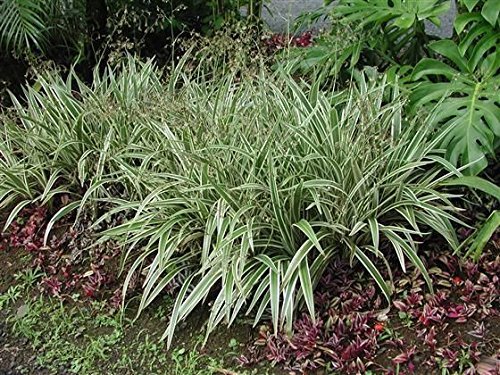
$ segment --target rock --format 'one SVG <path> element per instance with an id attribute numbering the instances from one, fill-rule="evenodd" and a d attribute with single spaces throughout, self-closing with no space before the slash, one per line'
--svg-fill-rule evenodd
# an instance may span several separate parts
<path id="1" fill-rule="evenodd" d="M 17 308 L 16 315 L 17 318 L 20 319 L 27 315 L 27 314 L 29 310 L 29 306 L 26 304 L 22 304 L 24 305 L 21 305 Z"/>

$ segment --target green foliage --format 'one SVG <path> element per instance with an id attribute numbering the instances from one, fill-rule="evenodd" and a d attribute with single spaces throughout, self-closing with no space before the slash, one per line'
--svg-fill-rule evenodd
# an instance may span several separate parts
<path id="1" fill-rule="evenodd" d="M 428 55 L 427 42 L 432 38 L 425 33 L 424 21 L 429 20 L 439 26 L 440 22 L 438 17 L 449 9 L 449 1 L 434 0 L 430 1 L 424 1 L 402 0 L 398 1 L 380 0 L 341 0 L 329 10 L 333 27 L 328 33 L 316 39 L 314 44 L 311 48 L 303 49 L 295 49 L 288 58 L 292 60 L 294 67 L 304 73 L 315 71 L 331 76 L 335 76 L 344 68 L 352 69 L 358 64 L 374 66 L 384 69 L 391 64 L 414 64 L 423 56 Z M 328 0 L 324 3 L 328 5 L 333 1 Z M 314 19 L 320 18 L 315 14 Z"/>
<path id="2" fill-rule="evenodd" d="M 381 103 L 385 88 L 365 79 L 360 88 L 331 99 L 320 92 L 317 86 L 302 88 L 289 78 L 277 75 L 242 82 L 237 86 L 231 77 L 217 84 L 187 80 L 176 101 L 184 106 L 184 110 L 168 128 L 195 123 L 176 131 L 170 145 L 176 147 L 177 159 L 157 163 L 167 166 L 169 173 L 149 174 L 151 183 L 157 186 L 144 200 L 124 205 L 123 209 L 135 211 L 134 219 L 120 226 L 106 231 L 103 237 L 121 238 L 129 250 L 125 259 L 133 262 L 124 287 L 141 268 L 147 274 L 140 309 L 145 309 L 174 278 L 186 277 L 174 305 L 169 328 L 164 335 L 170 343 L 176 326 L 214 290 L 215 299 L 208 325 L 208 333 L 223 321 L 230 325 L 244 309 L 254 315 L 256 324 L 269 308 L 274 326 L 291 328 L 294 312 L 304 304 L 314 317 L 313 289 L 331 258 L 344 256 L 362 264 L 375 279 L 388 298 L 392 289 L 373 262 L 374 258 L 384 259 L 389 249 L 394 252 L 405 270 L 407 259 L 428 279 L 425 268 L 417 254 L 413 237 L 424 235 L 420 227 L 429 225 L 456 246 L 456 240 L 449 222 L 453 217 L 433 203 L 438 201 L 452 209 L 447 197 L 433 190 L 438 180 L 436 171 L 419 169 L 436 161 L 429 153 L 433 145 L 425 145 L 426 129 L 406 131 L 400 138 L 391 138 L 391 129 L 400 117 L 401 105 L 396 101 L 387 107 Z M 118 200 L 116 210 L 122 209 Z"/>
<path id="3" fill-rule="evenodd" d="M 496 210 L 491 213 L 491 215 L 487 219 L 475 232 L 475 233 L 468 238 L 463 245 L 469 245 L 469 248 L 465 255 L 466 256 L 472 256 L 474 261 L 478 261 L 482 254 L 485 247 L 491 238 L 500 226 L 500 211 Z"/>
<path id="4" fill-rule="evenodd" d="M 8 288 L 4 293 L 0 294 L 0 310 L 2 310 L 6 309 L 10 305 L 15 303 L 21 296 L 22 295 L 23 287 L 19 285 L 13 285 Z"/>
<path id="5" fill-rule="evenodd" d="M 42 54 L 46 57 L 59 58 L 64 47 L 64 57 L 73 62 L 80 62 L 88 55 L 91 48 L 98 48 L 91 53 L 107 56 L 111 54 L 112 60 L 125 52 L 146 54 L 151 57 L 151 52 L 165 54 L 164 48 L 170 54 L 175 46 L 175 39 L 184 33 L 199 32 L 210 35 L 224 26 L 242 19 L 241 8 L 247 7 L 247 19 L 257 24 L 261 22 L 260 16 L 264 1 L 260 0 L 149 0 L 145 1 L 129 0 L 102 0 L 102 4 L 107 10 L 102 26 L 105 30 L 91 30 L 86 0 L 5 0 L 0 5 L 0 49 L 6 52 L 14 52 L 17 56 L 26 55 L 30 57 Z M 97 38 L 99 42 L 91 46 Z"/>
<path id="6" fill-rule="evenodd" d="M 35 269 L 30 270 L 15 276 L 16 283 L 0 295 L 0 321 L 2 325 L 3 340 L 12 341 L 12 335 L 22 338 L 19 350 L 32 348 L 36 355 L 27 364 L 17 360 L 15 371 L 23 374 L 37 372 L 91 375 L 104 373 L 117 375 L 121 374 L 144 373 L 155 375 L 213 375 L 223 373 L 234 373 L 225 366 L 238 353 L 226 351 L 228 343 L 222 342 L 211 355 L 197 350 L 203 338 L 197 328 L 188 329 L 180 347 L 167 351 L 164 343 L 160 342 L 157 327 L 163 323 L 160 319 L 152 317 L 144 322 L 135 323 L 127 317 L 134 312 L 128 309 L 115 312 L 106 302 L 92 302 L 79 300 L 78 294 L 72 294 L 70 303 L 46 296 L 33 297 L 40 277 L 46 276 Z M 257 372 L 237 371 L 242 375 L 257 374 Z M 258 374 L 268 373 L 260 368 Z M 31 367 L 36 363 L 40 368 Z M 27 359 L 29 354 L 24 353 Z"/>
<path id="7" fill-rule="evenodd" d="M 469 12 L 473 12 L 475 8 L 479 8 L 482 16 L 487 22 L 491 24 L 492 27 L 498 26 L 499 18 L 498 18 L 500 11 L 500 5 L 497 1 L 493 0 L 460 0 L 461 4 L 465 5 Z"/>
<path id="8" fill-rule="evenodd" d="M 173 361 L 172 375 L 213 375 L 222 372 L 222 364 L 215 359 L 201 355 L 195 350 L 188 351 L 184 348 L 180 348 L 172 351 L 172 363 Z"/>
<path id="9" fill-rule="evenodd" d="M 421 20 L 428 19 L 436 24 L 440 23 L 438 17 L 444 12 L 448 10 L 450 5 L 448 1 L 432 0 L 423 2 L 400 0 L 396 1 L 380 0 L 342 0 L 335 8 L 334 12 L 341 15 L 349 20 L 358 22 L 364 25 L 384 25 L 389 26 L 386 21 L 394 19 L 395 26 L 400 29 L 409 29 L 413 27 Z M 327 5 L 333 2 L 333 0 L 325 0 Z"/>
<path id="10" fill-rule="evenodd" d="M 460 176 L 462 177 L 454 178 L 444 182 L 443 185 L 448 186 L 465 186 L 471 189 L 476 189 L 481 191 L 492 197 L 498 201 L 500 201 L 500 187 L 489 181 L 479 177 L 475 176 Z"/>
<path id="11" fill-rule="evenodd" d="M 377 45 L 372 47 L 402 64 L 416 62 L 425 51 L 425 44 L 429 39 L 425 32 L 424 21 L 428 20 L 439 26 L 440 22 L 439 16 L 448 10 L 450 5 L 449 1 L 436 0 L 424 1 L 400 0 L 396 1 L 382 0 L 341 0 L 333 9 L 334 14 L 341 17 L 347 22 L 354 23 L 365 30 L 375 28 L 380 36 L 376 41 Z"/>
<path id="12" fill-rule="evenodd" d="M 120 315 L 114 316 L 107 315 L 105 304 L 96 304 L 87 310 L 76 307 L 72 308 L 65 306 L 62 302 L 44 298 L 32 299 L 26 292 L 24 296 L 25 303 L 13 314 L 7 317 L 7 322 L 15 335 L 25 338 L 30 345 L 37 351 L 37 364 L 54 373 L 59 372 L 62 366 L 68 373 L 83 374 L 94 374 L 99 371 L 99 365 L 109 360 L 117 345 L 123 344 L 124 335 L 124 326 L 120 320 Z"/>
<path id="13" fill-rule="evenodd" d="M 497 210 L 493 210 L 488 218 L 476 229 L 474 233 L 467 238 L 460 246 L 457 250 L 458 251 L 467 246 L 469 247 L 464 256 L 472 256 L 474 261 L 478 261 L 483 252 L 484 249 L 488 242 L 500 225 L 500 212 Z M 451 179 L 443 183 L 446 186 L 465 186 L 471 189 L 476 189 L 492 197 L 496 202 L 500 202 L 500 187 L 489 181 L 476 176 L 462 176 L 460 177 Z"/>
<path id="14" fill-rule="evenodd" d="M 54 0 L 49 1 L 37 0 L 5 0 L 0 6 L 0 49 L 4 52 L 12 52 L 19 57 L 21 55 L 35 55 L 41 53 L 47 54 L 57 48 L 64 48 L 75 53 L 79 52 L 84 26 L 82 20 L 84 13 L 84 1 Z"/>
<path id="15" fill-rule="evenodd" d="M 498 94 L 500 83 L 498 72 L 500 65 L 498 49 L 500 34 L 498 19 L 500 5 L 499 1 L 461 1 L 466 11 L 456 17 L 455 26 L 457 40 L 446 40 L 433 41 L 425 32 L 424 21 L 427 20 L 439 25 L 439 16 L 450 6 L 448 1 L 437 1 L 340 0 L 331 10 L 333 25 L 332 32 L 316 39 L 313 47 L 302 50 L 296 49 L 288 53 L 292 72 L 299 70 L 304 73 L 313 73 L 337 78 L 346 66 L 348 74 L 357 65 L 375 65 L 380 69 L 395 70 L 399 65 L 416 64 L 411 79 L 418 85 L 407 85 L 404 89 L 410 93 L 410 108 L 408 112 L 412 115 L 423 107 L 435 114 L 429 119 L 441 135 L 441 142 L 438 146 L 446 150 L 446 158 L 456 166 L 465 167 L 466 173 L 474 175 L 482 171 L 488 164 L 487 156 L 495 158 L 500 144 L 500 100 Z M 405 75 L 405 66 L 401 72 Z"/>
<path id="16" fill-rule="evenodd" d="M 283 52 L 281 57 L 285 64 L 292 73 L 298 72 L 308 75 L 320 74 L 326 77 L 335 77 L 347 67 L 349 71 L 358 64 L 362 51 L 377 38 L 375 30 L 360 30 L 349 23 L 341 20 L 333 20 L 332 29 L 327 33 L 314 38 L 314 44 L 306 48 L 289 48 Z M 375 66 L 377 58 L 371 54 L 370 58 L 375 59 L 370 61 Z"/>
<path id="17" fill-rule="evenodd" d="M 18 53 L 22 52 L 26 49 L 43 49 L 47 42 L 47 20 L 48 16 L 46 2 L 42 0 L 4 0 L 0 6 L 0 47 L 4 50 L 9 51 L 13 50 Z"/>
<path id="18" fill-rule="evenodd" d="M 152 63 L 138 64 L 130 60 L 127 64 L 94 77 L 94 83 L 88 87 L 72 73 L 66 81 L 57 77 L 41 78 L 33 88 L 26 89 L 27 107 L 16 101 L 16 117 L 3 122 L 1 150 L 2 205 L 19 203 L 14 211 L 31 201 L 51 202 L 60 194 L 69 194 L 71 202 L 59 210 L 53 220 L 73 209 L 82 209 L 92 202 L 103 214 L 94 225 L 121 211 L 131 220 L 102 234 L 101 241 L 111 237 L 120 240 L 126 250 L 123 266 L 129 268 L 123 294 L 136 271 L 146 275 L 139 311 L 146 309 L 172 280 L 182 280 L 165 336 L 170 344 L 176 327 L 203 301 L 214 296 L 207 332 L 224 322 L 231 325 L 241 313 L 253 314 L 256 323 L 270 312 L 275 330 L 282 326 L 290 331 L 295 312 L 305 306 L 314 318 L 313 290 L 332 258 L 345 257 L 367 269 L 388 299 L 392 291 L 387 256 L 395 256 L 404 271 L 410 263 L 418 269 L 433 290 L 424 265 L 417 252 L 416 242 L 429 228 L 444 236 L 452 246 L 456 246 L 450 196 L 437 191 L 440 184 L 459 171 L 444 174 L 436 167 L 449 165 L 433 152 L 440 138 L 428 143 L 429 129 L 416 118 L 402 127 L 402 104 L 384 77 L 366 73 L 357 75 L 357 84 L 339 93 L 320 92 L 318 81 L 311 85 L 300 84 L 281 71 L 271 75 L 263 72 L 250 79 L 231 74 L 211 80 L 200 74 L 184 75 L 181 64 L 164 84 Z M 385 105 L 388 92 L 392 94 L 390 103 Z"/>
<path id="19" fill-rule="evenodd" d="M 431 123 L 448 133 L 440 145 L 447 150 L 446 158 L 456 165 L 467 166 L 467 173 L 474 175 L 479 173 L 488 165 L 487 156 L 495 157 L 500 138 L 500 100 L 498 93 L 500 86 L 500 77 L 498 73 L 500 66 L 500 56 L 497 50 L 500 38 L 500 30 L 495 19 L 494 26 L 490 24 L 492 12 L 487 8 L 488 20 L 483 18 L 482 14 L 477 12 L 460 14 L 455 21 L 455 28 L 458 34 L 458 42 L 443 40 L 431 43 L 429 47 L 444 58 L 440 59 L 423 59 L 417 65 L 413 73 L 413 80 L 421 81 L 411 94 L 411 103 L 414 108 L 425 106 L 433 108 L 435 113 Z M 477 2 L 466 2 L 471 10 Z"/>
<path id="20" fill-rule="evenodd" d="M 57 216 L 69 213 L 71 209 L 81 208 L 98 197 L 118 196 L 131 197 L 145 189 L 140 186 L 147 183 L 147 176 L 129 181 L 123 174 L 125 166 L 148 163 L 147 158 L 143 160 L 138 159 L 137 150 L 154 153 L 154 143 L 149 143 L 148 132 L 156 133 L 157 127 L 147 128 L 152 121 L 150 117 L 162 110 L 156 105 L 154 111 L 151 107 L 163 90 L 160 71 L 150 62 L 139 65 L 132 59 L 120 67 L 120 73 L 110 68 L 101 77 L 96 70 L 92 86 L 87 86 L 72 71 L 65 80 L 57 73 L 40 77 L 33 87 L 25 89 L 26 104 L 13 98 L 16 117 L 3 116 L 0 140 L 0 208 L 11 207 L 16 204 L 7 221 L 7 227 L 23 206 L 33 203 L 49 204 L 57 197 L 67 193 L 73 202 L 60 210 Z M 137 127 L 136 122 L 142 122 L 145 126 Z"/>

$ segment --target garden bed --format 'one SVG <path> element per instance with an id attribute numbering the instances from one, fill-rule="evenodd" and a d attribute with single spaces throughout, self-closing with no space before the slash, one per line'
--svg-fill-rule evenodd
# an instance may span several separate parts
<path id="1" fill-rule="evenodd" d="M 68 259 L 74 249 L 65 242 L 67 224 L 61 223 L 55 230 L 52 252 L 62 249 L 57 259 L 40 259 L 40 253 L 48 250 L 32 246 L 41 243 L 48 217 L 40 217 L 40 209 L 35 208 L 22 211 L 16 227 L 5 233 L 0 259 L 4 271 L 0 277 L 1 328 L 0 337 L 0 374 L 36 374 L 97 373 L 119 374 L 148 368 L 151 374 L 268 374 L 379 373 L 420 374 L 438 371 L 462 374 L 495 374 L 498 369 L 500 356 L 499 273 L 500 269 L 499 238 L 493 238 L 486 253 L 477 264 L 451 256 L 443 241 L 430 239 L 422 245 L 435 289 L 435 295 L 430 294 L 416 272 L 393 274 L 397 283 L 391 311 L 373 281 L 360 270 L 342 262 L 335 262 L 322 279 L 315 294 L 318 314 L 316 323 L 306 314 L 295 322 L 293 338 L 272 335 L 272 325 L 264 322 L 252 330 L 245 320 L 228 329 L 221 327 L 211 335 L 205 347 L 200 346 L 209 312 L 201 308 L 179 327 L 170 350 L 156 340 L 165 328 L 173 301 L 167 293 L 155 303 L 140 320 L 132 322 L 138 307 L 134 297 L 123 312 L 113 299 L 116 282 L 94 286 L 90 295 L 86 282 L 59 286 L 57 291 L 46 287 L 56 274 L 62 279 L 62 269 L 72 269 L 69 279 L 86 272 L 98 260 L 89 258 L 73 263 L 60 260 Z"/>
<path id="2" fill-rule="evenodd" d="M 298 18 L 295 33 L 274 34 L 263 26 L 264 1 L 234 0 L 203 1 L 194 0 L 111 1 L 101 0 L 43 2 L 32 0 L 4 0 L 0 10 L 0 82 L 0 152 L 0 374 L 108 374 L 139 373 L 177 375 L 253 375 L 402 374 L 500 375 L 500 169 L 499 2 L 494 0 L 422 1 L 340 0 Z M 451 37 L 440 39 L 428 31 L 430 22 L 438 28 L 451 7 L 457 12 Z M 329 30 L 301 33 L 296 30 L 320 20 L 328 20 Z"/>

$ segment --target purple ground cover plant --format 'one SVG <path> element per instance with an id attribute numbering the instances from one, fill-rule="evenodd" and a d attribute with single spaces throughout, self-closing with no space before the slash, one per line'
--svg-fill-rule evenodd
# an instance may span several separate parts
<path id="1" fill-rule="evenodd" d="M 416 269 L 405 274 L 396 269 L 393 276 L 395 290 L 390 311 L 373 280 L 360 269 L 339 260 L 332 263 L 316 289 L 315 300 L 317 315 L 314 322 L 307 314 L 298 316 L 294 324 L 292 337 L 282 332 L 274 336 L 268 325 L 261 325 L 258 338 L 238 360 L 243 366 L 266 360 L 295 374 L 310 374 L 321 371 L 343 374 L 381 373 L 392 374 L 442 373 L 447 374 L 500 374 L 500 320 L 499 277 L 500 271 L 499 236 L 494 236 L 488 250 L 477 263 L 453 255 L 436 247 L 421 253 L 435 287 L 435 294 L 430 294 Z M 75 226 L 62 222 L 47 245 L 43 247 L 43 237 L 47 221 L 47 210 L 43 207 L 28 207 L 21 211 L 18 218 L 1 237 L 0 251 L 23 251 L 31 255 L 32 267 L 39 267 L 46 274 L 39 286 L 48 294 L 64 299 L 78 292 L 91 299 L 106 299 L 111 307 L 118 308 L 122 301 L 121 287 L 115 277 L 120 249 L 111 243 L 90 247 L 95 241 L 86 221 Z"/>
<path id="2" fill-rule="evenodd" d="M 77 293 L 92 299 L 103 297 L 116 282 L 116 262 L 119 258 L 120 249 L 111 242 L 93 247 L 95 232 L 88 230 L 89 223 L 86 219 L 75 225 L 68 222 L 61 222 L 46 247 L 43 243 L 43 238 L 49 217 L 46 208 L 41 206 L 26 207 L 20 212 L 16 221 L 12 223 L 2 236 L 2 246 L 0 250 L 7 251 L 23 251 L 31 256 L 31 267 L 40 269 L 45 274 L 40 283 L 41 290 L 50 295 L 65 299 Z M 121 303 L 121 295 L 118 291 L 112 292 L 112 297 L 108 300 L 112 307 L 117 308 Z"/>
<path id="3" fill-rule="evenodd" d="M 241 365 L 267 360 L 293 374 L 312 374 L 321 369 L 340 374 L 363 374 L 368 371 L 389 374 L 441 373 L 446 374 L 498 374 L 500 355 L 499 273 L 500 269 L 499 241 L 492 241 L 490 250 L 476 263 L 438 250 L 430 250 L 423 253 L 436 290 L 434 295 L 430 295 L 417 271 L 405 274 L 397 270 L 394 275 L 395 291 L 390 311 L 386 310 L 385 300 L 380 296 L 373 282 L 357 269 L 339 261 L 332 264 L 318 286 L 315 297 L 317 315 L 315 324 L 306 313 L 295 320 L 293 336 L 282 333 L 274 336 L 266 325 L 260 328 L 259 335 L 248 354 L 239 358 Z"/>
<path id="4" fill-rule="evenodd" d="M 263 41 L 264 43 L 269 49 L 272 52 L 283 49 L 289 46 L 302 48 L 312 46 L 314 38 L 312 32 L 305 32 L 296 36 L 291 36 L 283 34 L 277 33 L 271 35 Z"/>

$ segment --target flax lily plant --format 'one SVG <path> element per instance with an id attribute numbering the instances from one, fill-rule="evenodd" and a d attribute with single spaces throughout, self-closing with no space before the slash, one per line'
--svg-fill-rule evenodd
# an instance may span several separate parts
<path id="1" fill-rule="evenodd" d="M 299 83 L 283 72 L 264 73 L 249 80 L 230 75 L 207 80 L 201 75 L 184 75 L 180 67 L 164 83 L 153 63 L 139 64 L 131 61 L 118 71 L 110 69 L 89 87 L 70 74 L 70 82 L 59 79 L 41 80 L 37 87 L 26 90 L 27 105 L 17 102 L 16 117 L 3 119 L 0 154 L 1 202 L 5 206 L 17 203 L 8 223 L 23 206 L 34 201 L 49 202 L 59 193 L 69 194 L 72 202 L 58 211 L 51 222 L 73 210 L 80 212 L 93 205 L 99 208 L 95 226 L 121 211 L 127 213 L 127 222 L 103 232 L 99 240 L 116 239 L 123 243 L 124 296 L 134 275 L 140 272 L 145 276 L 139 312 L 147 308 L 174 280 L 182 280 L 164 337 L 170 345 L 177 325 L 202 303 L 212 301 L 207 333 L 222 323 L 230 324 L 243 314 L 251 314 L 256 324 L 265 317 L 270 317 L 275 331 L 282 329 L 291 332 L 295 313 L 304 307 L 315 318 L 314 289 L 331 260 L 341 256 L 363 265 L 389 301 L 392 290 L 390 255 L 394 254 L 401 268 L 416 267 L 432 292 L 432 285 L 416 243 L 430 230 L 439 233 L 454 247 L 458 245 L 452 226 L 454 208 L 447 193 L 440 191 L 440 184 L 461 173 L 444 160 L 436 149 L 439 139 L 429 140 L 429 129 L 421 119 L 405 120 L 397 91 L 388 88 L 383 76 L 373 80 L 363 73 L 357 83 L 342 91 L 320 91 L 320 83 Z"/>

